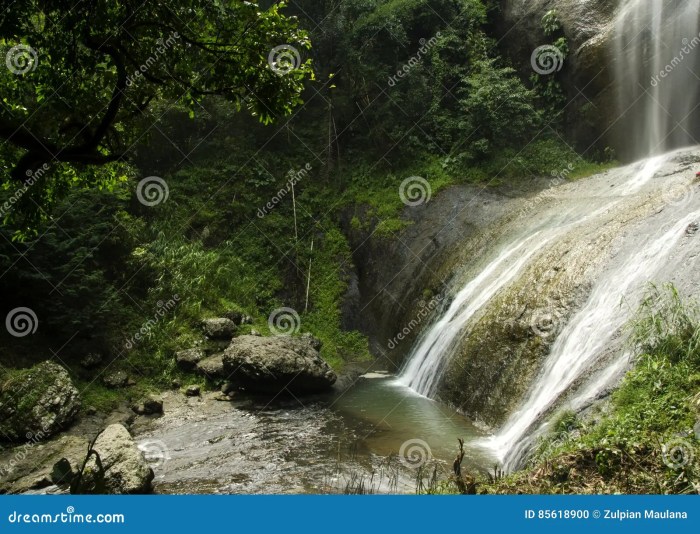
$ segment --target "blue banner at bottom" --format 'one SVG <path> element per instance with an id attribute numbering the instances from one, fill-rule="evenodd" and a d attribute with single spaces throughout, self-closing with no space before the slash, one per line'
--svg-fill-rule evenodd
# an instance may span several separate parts
<path id="1" fill-rule="evenodd" d="M 576 532 L 657 532 L 661 529 L 677 527 L 696 532 L 700 524 L 700 499 L 696 496 L 329 496 L 225 496 L 221 495 L 183 496 L 0 496 L 0 530 L 10 532 L 33 531 L 117 531 L 130 532 L 155 529 L 160 532 L 198 532 L 214 528 L 226 532 L 250 531 L 260 533 L 368 532 L 434 531 L 438 529 L 457 529 L 461 532 L 482 529 L 486 532 L 514 529 L 537 532 L 556 531 L 568 534 Z"/>

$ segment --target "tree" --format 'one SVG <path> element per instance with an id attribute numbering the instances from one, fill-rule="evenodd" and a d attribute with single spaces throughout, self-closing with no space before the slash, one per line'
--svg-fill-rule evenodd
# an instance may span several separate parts
<path id="1" fill-rule="evenodd" d="M 222 95 L 238 109 L 245 108 L 265 124 L 289 112 L 301 102 L 302 83 L 313 76 L 309 59 L 303 63 L 298 52 L 311 46 L 306 32 L 297 28 L 296 18 L 282 15 L 283 2 L 264 10 L 254 3 L 235 0 L 184 0 L 161 2 L 98 0 L 69 3 L 58 0 L 16 0 L 10 9 L 0 14 L 0 47 L 4 48 L 7 68 L 0 68 L 0 138 L 7 143 L 0 151 L 3 157 L 12 159 L 10 177 L 18 184 L 46 164 L 101 165 L 124 160 L 130 147 L 152 127 L 154 102 L 187 105 L 192 115 L 199 107 L 199 101 L 208 95 Z"/>

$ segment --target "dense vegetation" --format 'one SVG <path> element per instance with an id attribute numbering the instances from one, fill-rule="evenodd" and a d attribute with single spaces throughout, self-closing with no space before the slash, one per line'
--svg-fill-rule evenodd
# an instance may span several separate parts
<path id="1" fill-rule="evenodd" d="M 175 373 L 172 353 L 200 340 L 199 319 L 234 310 L 252 316 L 252 327 L 266 333 L 268 314 L 283 305 L 301 313 L 301 331 L 311 331 L 324 341 L 323 356 L 338 368 L 347 360 L 369 357 L 364 336 L 341 329 L 341 305 L 352 260 L 351 247 L 339 221 L 349 216 L 354 229 L 376 239 L 389 239 L 405 226 L 398 186 L 408 176 L 423 176 L 435 194 L 450 184 L 472 181 L 497 186 L 549 175 L 574 163 L 579 173 L 591 166 L 561 140 L 557 79 L 521 78 L 502 56 L 487 31 L 497 3 L 478 0 L 441 0 L 429 4 L 413 0 L 298 0 L 291 6 L 185 0 L 133 10 L 130 2 L 91 2 L 65 18 L 61 2 L 28 0 L 0 20 L 0 44 L 5 50 L 19 43 L 36 49 L 20 75 L 3 69 L 0 144 L 2 226 L 0 230 L 0 285 L 6 309 L 30 307 L 40 320 L 37 334 L 3 343 L 3 360 L 20 366 L 50 356 L 49 348 L 69 365 L 95 350 L 146 384 L 165 385 Z M 151 324 L 140 342 L 129 348 L 124 343 L 177 294 L 179 302 Z M 567 45 L 558 34 L 555 13 L 543 22 L 562 51 Z M 290 44 L 283 68 L 268 59 L 272 49 Z M 96 382 L 85 394 L 107 395 Z M 155 189 L 145 189 L 143 179 L 156 176 Z M 136 82 L 124 78 L 131 70 L 143 72 Z M 174 31 L 180 35 L 152 57 Z"/>

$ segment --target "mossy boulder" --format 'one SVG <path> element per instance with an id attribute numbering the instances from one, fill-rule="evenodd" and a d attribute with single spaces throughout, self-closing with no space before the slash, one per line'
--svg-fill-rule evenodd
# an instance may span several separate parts
<path id="1" fill-rule="evenodd" d="M 0 440 L 15 441 L 30 441 L 42 440 L 71 425 L 80 410 L 80 397 L 67 371 L 55 362 L 45 361 L 29 369 L 16 371 L 6 374 L 0 384 Z"/>

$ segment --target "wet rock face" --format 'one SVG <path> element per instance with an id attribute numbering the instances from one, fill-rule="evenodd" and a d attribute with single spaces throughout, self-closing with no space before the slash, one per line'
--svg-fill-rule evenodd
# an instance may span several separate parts
<path id="1" fill-rule="evenodd" d="M 30 440 L 36 437 L 40 439 L 50 436 L 69 426 L 74 420 L 80 408 L 79 394 L 66 370 L 58 364 L 47 361 L 41 363 L 0 385 L 0 440 L 23 441 Z"/>
<path id="2" fill-rule="evenodd" d="M 79 493 L 112 494 L 138 494 L 149 493 L 154 475 L 152 470 L 126 428 L 120 424 L 114 424 L 107 427 L 96 440 L 93 448 L 99 455 L 102 469 L 100 469 L 94 456 L 87 462 L 79 489 Z"/>
<path id="3" fill-rule="evenodd" d="M 264 337 L 246 335 L 234 339 L 223 355 L 224 371 L 232 382 L 248 391 L 275 395 L 286 390 L 295 394 L 311 393 L 328 389 L 335 383 L 337 376 L 326 362 L 321 358 L 312 341 L 284 336 Z"/>

